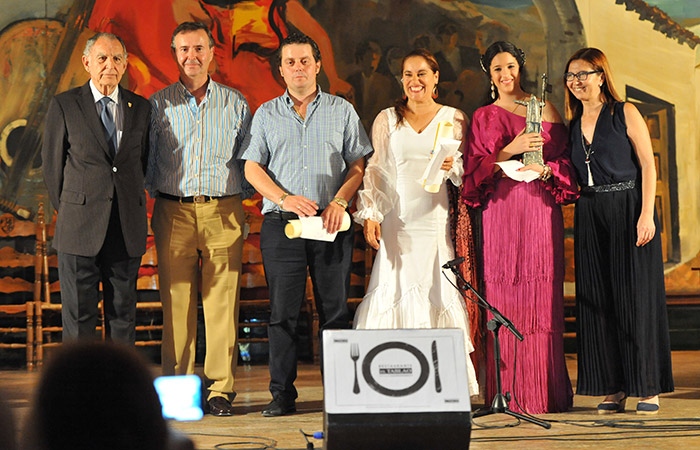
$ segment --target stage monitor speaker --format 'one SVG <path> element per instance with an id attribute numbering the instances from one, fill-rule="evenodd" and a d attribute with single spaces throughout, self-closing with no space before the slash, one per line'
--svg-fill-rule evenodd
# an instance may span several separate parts
<path id="1" fill-rule="evenodd" d="M 404 329 L 400 330 L 325 330 L 323 335 L 324 403 L 324 449 L 329 450 L 463 450 L 469 448 L 471 428 L 470 411 L 471 410 L 463 332 L 458 329 Z"/>

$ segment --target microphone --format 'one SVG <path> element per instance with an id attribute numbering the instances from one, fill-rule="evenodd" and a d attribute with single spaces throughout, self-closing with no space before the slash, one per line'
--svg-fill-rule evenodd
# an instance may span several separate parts
<path id="1" fill-rule="evenodd" d="M 442 266 L 443 269 L 451 269 L 458 266 L 464 262 L 465 258 L 463 257 L 459 257 L 449 261 L 443 265 Z"/>

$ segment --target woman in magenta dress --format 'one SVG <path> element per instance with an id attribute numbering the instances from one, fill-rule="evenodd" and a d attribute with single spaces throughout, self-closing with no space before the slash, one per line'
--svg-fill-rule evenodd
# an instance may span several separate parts
<path id="1" fill-rule="evenodd" d="M 564 322 L 563 305 L 564 258 L 562 204 L 573 202 L 578 196 L 573 167 L 569 158 L 568 133 L 558 112 L 548 101 L 542 110 L 542 133 L 525 133 L 527 107 L 514 101 L 528 100 L 530 96 L 521 87 L 525 54 L 509 42 L 496 42 L 490 46 L 482 57 L 482 66 L 490 78 L 492 103 L 480 108 L 474 113 L 468 138 L 462 196 L 467 205 L 481 210 L 484 297 L 514 324 L 524 337 L 521 343 L 505 328 L 500 331 L 502 392 L 509 392 L 513 398 L 509 406 L 512 410 L 533 414 L 567 411 L 572 405 L 573 393 L 564 358 L 563 341 Z M 518 170 L 533 170 L 540 176 L 530 182 L 516 181 L 506 176 L 496 162 L 522 158 L 522 153 L 542 148 L 544 164 L 530 164 Z M 487 337 L 486 400 L 488 404 L 497 392 L 492 335 Z"/>

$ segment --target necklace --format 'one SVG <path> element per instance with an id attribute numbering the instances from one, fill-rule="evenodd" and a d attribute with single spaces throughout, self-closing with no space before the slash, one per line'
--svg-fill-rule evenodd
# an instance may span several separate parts
<path id="1" fill-rule="evenodd" d="M 432 108 L 428 110 L 421 113 L 417 113 L 410 109 L 406 115 L 406 119 L 411 127 L 416 133 L 421 134 L 432 122 L 435 117 L 442 106 L 436 103 Z"/>
<path id="2" fill-rule="evenodd" d="M 594 151 L 592 147 L 592 143 L 587 145 L 585 139 L 582 128 L 581 130 L 581 140 L 584 151 L 586 157 L 584 162 L 585 162 L 587 168 L 588 182 L 588 186 L 593 186 L 594 183 L 590 166 L 591 159 L 590 158 Z"/>
<path id="3" fill-rule="evenodd" d="M 501 101 L 501 99 L 500 99 L 495 102 L 496 103 L 503 109 L 507 111 L 510 111 L 510 113 L 515 113 L 515 111 L 522 105 L 518 103 L 515 102 L 521 100 L 514 100 L 514 106 L 513 108 L 509 110 L 510 106 L 506 105 L 505 101 Z"/>

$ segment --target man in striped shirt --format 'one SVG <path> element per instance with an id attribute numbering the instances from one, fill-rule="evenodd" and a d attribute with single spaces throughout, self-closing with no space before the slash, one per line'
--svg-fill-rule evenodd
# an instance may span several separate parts
<path id="1" fill-rule="evenodd" d="M 146 179 L 146 187 L 155 200 L 152 222 L 158 257 L 160 292 L 163 309 L 162 365 L 164 375 L 194 374 L 197 321 L 198 283 L 201 275 L 201 292 L 206 334 L 206 354 L 203 374 L 211 383 L 207 400 L 209 412 L 216 416 L 232 416 L 231 402 L 234 397 L 234 371 L 237 363 L 236 338 L 239 304 L 241 261 L 243 242 L 244 214 L 241 201 L 243 179 L 237 156 L 241 144 L 249 128 L 251 114 L 246 100 L 238 91 L 215 82 L 208 77 L 208 69 L 214 55 L 214 41 L 208 28 L 202 23 L 186 22 L 176 28 L 172 37 L 171 50 L 180 71 L 179 81 L 152 95 L 151 149 Z"/>
<path id="2" fill-rule="evenodd" d="M 271 302 L 271 316 L 268 330 L 269 348 L 270 391 L 274 400 L 262 410 L 262 415 L 268 417 L 285 415 L 295 411 L 296 390 L 294 386 L 297 369 L 297 337 L 296 328 L 300 307 L 305 295 L 307 267 L 312 280 L 321 329 L 346 328 L 350 325 L 347 304 L 352 259 L 353 229 L 338 233 L 333 242 L 285 238 L 284 229 L 288 220 L 317 215 L 322 216 L 325 229 L 330 233 L 338 232 L 349 203 L 361 183 L 365 165 L 365 157 L 373 150 L 358 116 L 350 103 L 339 97 L 322 92 L 315 81 L 321 66 L 321 56 L 317 44 L 307 36 L 293 34 L 282 41 L 279 51 L 280 72 L 287 86 L 286 93 L 262 105 L 257 111 L 243 147 L 241 159 L 245 160 L 245 176 L 264 198 L 262 212 L 265 216 L 261 231 L 261 249 Z"/>

